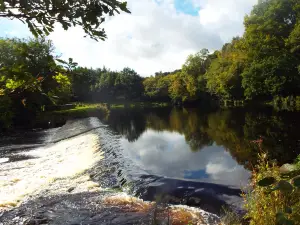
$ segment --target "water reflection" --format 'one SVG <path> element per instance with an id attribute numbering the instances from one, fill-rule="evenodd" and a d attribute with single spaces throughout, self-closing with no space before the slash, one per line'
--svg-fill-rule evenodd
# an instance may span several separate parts
<path id="1" fill-rule="evenodd" d="M 192 108 L 188 109 L 182 108 L 160 108 L 156 109 L 122 109 L 112 110 L 107 122 L 111 128 L 124 136 L 123 144 L 131 148 L 136 148 L 144 154 L 159 152 L 161 158 L 164 151 L 174 151 L 177 149 L 169 146 L 181 146 L 182 150 L 181 157 L 185 157 L 183 161 L 192 156 L 192 152 L 205 152 L 198 154 L 203 154 L 207 151 L 225 153 L 240 165 L 246 168 L 251 169 L 257 161 L 257 156 L 260 150 L 251 142 L 261 137 L 263 138 L 263 150 L 267 151 L 271 160 L 275 159 L 280 164 L 293 161 L 300 152 L 300 133 L 297 128 L 300 126 L 299 113 L 293 112 L 285 112 L 277 113 L 268 108 L 256 109 L 252 108 L 228 110 L 208 111 L 201 109 Z M 147 145 L 144 140 L 148 140 Z M 140 154 L 136 153 L 137 158 Z"/>
<path id="2" fill-rule="evenodd" d="M 204 182 L 214 183 L 238 187 L 242 185 L 246 185 L 248 181 L 249 173 L 244 167 L 239 165 L 224 148 L 215 145 L 207 146 L 203 146 L 196 151 L 191 149 L 190 145 L 186 141 L 184 136 L 178 133 L 166 131 L 160 132 L 149 129 L 142 134 L 139 139 L 134 142 L 129 142 L 125 137 L 121 141 L 122 146 L 125 151 L 126 157 L 128 157 L 144 170 L 153 175 L 169 177 L 178 179 L 197 180 Z"/>

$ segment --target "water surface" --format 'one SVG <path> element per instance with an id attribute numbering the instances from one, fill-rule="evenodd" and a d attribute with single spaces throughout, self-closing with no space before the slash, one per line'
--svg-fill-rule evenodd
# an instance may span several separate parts
<path id="1" fill-rule="evenodd" d="M 164 196 L 171 196 L 166 202 L 198 206 L 207 211 L 214 213 L 219 213 L 224 205 L 231 205 L 241 209 L 241 188 L 248 184 L 250 172 L 256 165 L 259 153 L 264 152 L 268 153 L 269 160 L 276 160 L 278 164 L 291 163 L 300 152 L 300 133 L 297 128 L 300 127 L 299 112 L 277 112 L 269 108 L 218 109 L 212 110 L 200 108 L 125 108 L 111 109 L 109 117 L 99 119 L 109 127 L 97 129 L 101 140 L 101 150 L 107 153 L 107 164 L 116 172 L 119 179 L 119 184 L 145 200 L 157 200 Z M 45 130 L 24 130 L 0 137 L 0 163 L 18 160 L 28 159 L 20 153 L 25 149 L 38 147 L 47 144 L 57 134 L 59 127 Z M 70 123 L 70 129 L 80 130 L 78 123 Z M 254 141 L 259 139 L 263 141 L 260 149 Z M 51 118 L 51 124 L 55 124 L 55 118 Z"/>
<path id="2" fill-rule="evenodd" d="M 104 122 L 108 124 L 110 128 L 121 135 L 120 141 L 119 158 L 122 156 L 126 162 L 122 169 L 122 184 L 126 179 L 132 181 L 136 193 L 146 200 L 156 200 L 158 195 L 170 195 L 176 199 L 169 202 L 198 206 L 205 210 L 218 214 L 224 204 L 231 205 L 241 209 L 242 200 L 240 196 L 242 188 L 246 187 L 249 182 L 251 168 L 255 167 L 260 152 L 268 152 L 269 160 L 275 160 L 280 164 L 292 162 L 300 152 L 300 134 L 296 128 L 300 126 L 299 113 L 295 112 L 277 112 L 269 108 L 253 109 L 255 108 L 207 110 L 199 108 L 152 108 L 138 109 L 112 109 L 108 119 Z M 261 148 L 254 142 L 261 138 L 263 140 Z"/>

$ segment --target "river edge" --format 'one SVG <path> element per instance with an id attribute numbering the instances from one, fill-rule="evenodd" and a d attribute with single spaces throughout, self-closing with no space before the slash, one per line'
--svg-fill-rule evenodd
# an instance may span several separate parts
<path id="1" fill-rule="evenodd" d="M 112 186 L 94 181 L 95 171 L 95 165 L 97 165 L 97 180 L 107 181 L 107 177 L 114 172 L 109 170 L 103 163 L 103 168 L 99 170 L 99 165 L 106 160 L 104 154 L 101 150 L 101 138 L 96 134 L 95 129 L 101 129 L 102 124 L 95 118 L 88 118 L 69 122 L 57 131 L 46 146 L 25 151 L 21 154 L 29 157 L 25 160 L 0 163 L 1 188 L 0 193 L 0 224 L 108 224 L 154 224 L 188 224 L 219 224 L 219 218 L 201 210 L 184 206 L 163 206 L 141 200 L 125 193 L 117 186 Z"/>

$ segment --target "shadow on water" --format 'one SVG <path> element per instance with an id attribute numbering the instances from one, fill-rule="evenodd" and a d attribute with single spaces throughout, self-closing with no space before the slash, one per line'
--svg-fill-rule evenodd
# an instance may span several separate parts
<path id="1" fill-rule="evenodd" d="M 5 155 L 5 159 L 6 157 L 7 161 L 3 163 L 8 163 L 20 161 L 31 159 L 38 158 L 36 157 L 31 156 L 29 155 L 25 155 L 20 154 L 16 155 Z"/>

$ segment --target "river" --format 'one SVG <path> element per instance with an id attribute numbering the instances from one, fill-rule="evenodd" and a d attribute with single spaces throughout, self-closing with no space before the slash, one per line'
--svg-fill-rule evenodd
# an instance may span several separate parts
<path id="1" fill-rule="evenodd" d="M 218 214 L 222 209 L 222 205 L 228 204 L 241 210 L 242 201 L 240 197 L 241 190 L 246 190 L 252 170 L 256 165 L 259 153 L 267 153 L 269 160 L 276 160 L 278 164 L 291 163 L 300 153 L 300 132 L 296 129 L 300 126 L 299 113 L 295 112 L 277 112 L 270 108 L 243 108 L 210 110 L 198 108 L 126 108 L 112 109 L 109 118 L 105 121 L 113 131 L 121 135 L 120 142 L 122 155 L 126 162 L 123 168 L 127 168 L 126 174 L 131 174 L 130 179 L 135 181 L 133 190 L 146 200 L 154 200 L 160 195 L 169 195 L 177 199 L 171 198 L 170 203 L 180 203 L 199 206 L 203 209 Z M 262 141 L 261 146 L 256 141 Z"/>
<path id="2" fill-rule="evenodd" d="M 300 152 L 300 132 L 296 129 L 300 126 L 299 113 L 295 112 L 277 112 L 270 108 L 252 108 L 220 109 L 182 108 L 166 107 L 162 108 L 112 108 L 109 116 L 104 119 L 100 118 L 101 122 L 107 124 L 109 128 L 97 130 L 108 157 L 110 165 L 115 167 L 116 175 L 119 184 L 127 191 L 146 200 L 153 200 L 199 207 L 209 212 L 219 214 L 224 205 L 229 205 L 239 210 L 243 207 L 240 195 L 246 188 L 251 174 L 250 172 L 255 166 L 260 152 L 267 152 L 269 160 L 275 160 L 280 164 L 292 162 Z M 42 130 L 24 131 L 8 136 L 3 136 L 0 140 L 1 160 L 26 160 L 26 158 L 13 158 L 11 153 L 24 149 L 45 144 L 57 132 L 57 128 Z M 257 143 L 257 139 L 263 141 L 260 148 Z"/>

